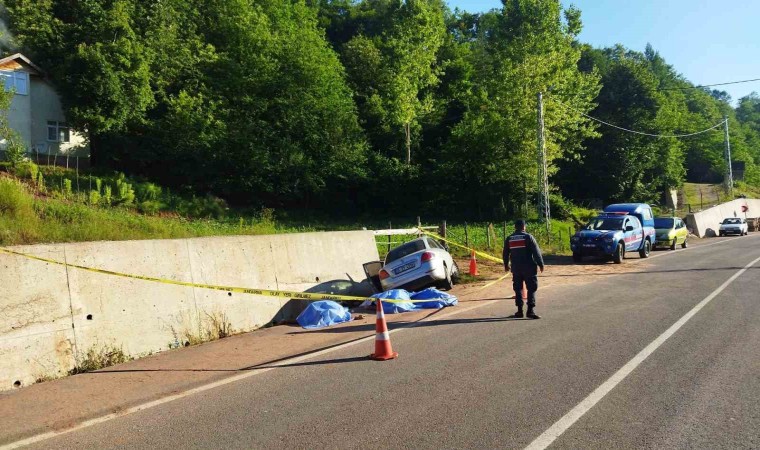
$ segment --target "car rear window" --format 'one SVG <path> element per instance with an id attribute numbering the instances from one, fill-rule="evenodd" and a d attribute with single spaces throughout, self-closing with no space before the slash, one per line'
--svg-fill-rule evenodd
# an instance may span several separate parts
<path id="1" fill-rule="evenodd" d="M 674 220 L 673 218 L 655 218 L 654 221 L 654 227 L 657 228 L 673 228 Z"/>
<path id="2" fill-rule="evenodd" d="M 416 240 L 405 244 L 390 251 L 386 257 L 386 264 L 404 257 L 408 255 L 425 249 L 426 248 L 424 242 L 421 240 Z"/>

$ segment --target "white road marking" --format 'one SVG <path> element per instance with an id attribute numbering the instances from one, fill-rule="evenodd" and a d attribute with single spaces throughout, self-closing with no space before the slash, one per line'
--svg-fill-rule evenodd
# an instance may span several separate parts
<path id="1" fill-rule="evenodd" d="M 546 448 L 582 417 L 664 343 L 705 306 L 730 285 L 734 281 L 756 263 L 760 260 L 760 256 L 742 268 L 688 312 L 620 369 L 565 415 L 527 446 L 526 450 L 542 450 Z"/>
<path id="2" fill-rule="evenodd" d="M 337 346 L 278 362 L 261 369 L 252 369 L 243 373 L 149 402 L 114 413 L 88 420 L 67 429 L 48 432 L 0 446 L 0 450 L 7 450 L 16 449 L 76 431 L 134 413 L 145 410 L 193 395 L 255 376 L 260 375 L 283 366 L 291 365 L 344 349 L 359 344 L 374 341 L 377 337 L 373 335 L 358 340 L 342 344 Z M 450 312 L 436 316 L 432 319 L 428 317 L 416 322 L 405 324 L 400 324 L 398 328 L 388 331 L 388 334 L 415 327 L 422 323 L 434 320 L 439 320 L 493 304 L 497 303 L 501 300 L 492 300 L 459 309 L 455 309 Z"/>

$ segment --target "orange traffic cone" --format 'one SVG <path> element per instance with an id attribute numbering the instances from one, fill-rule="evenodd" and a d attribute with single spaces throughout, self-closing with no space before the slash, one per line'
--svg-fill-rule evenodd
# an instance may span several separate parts
<path id="1" fill-rule="evenodd" d="M 472 250 L 471 253 L 470 263 L 469 270 L 469 275 L 474 276 L 478 276 L 479 274 L 477 267 L 477 264 L 474 250 Z"/>
<path id="2" fill-rule="evenodd" d="M 375 353 L 371 354 L 369 358 L 376 360 L 383 361 L 396 358 L 398 357 L 398 353 L 393 351 L 392 348 L 381 300 L 377 298 L 377 313 L 376 330 Z"/>

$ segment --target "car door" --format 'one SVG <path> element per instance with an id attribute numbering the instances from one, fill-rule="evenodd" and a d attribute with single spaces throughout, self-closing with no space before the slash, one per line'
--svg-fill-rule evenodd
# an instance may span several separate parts
<path id="1" fill-rule="evenodd" d="M 687 230 L 684 222 L 680 219 L 676 219 L 676 233 L 677 243 L 684 243 L 688 235 L 688 231 Z"/>
<path id="2" fill-rule="evenodd" d="M 636 230 L 631 216 L 624 220 L 623 227 L 625 245 L 626 251 L 630 251 L 639 248 L 635 245 L 636 239 L 636 232 L 641 230 Z M 633 227 L 633 229 L 629 231 L 629 227 Z"/>

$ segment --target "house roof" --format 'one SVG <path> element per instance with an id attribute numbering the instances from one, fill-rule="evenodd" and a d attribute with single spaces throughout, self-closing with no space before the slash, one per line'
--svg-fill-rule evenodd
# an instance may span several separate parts
<path id="1" fill-rule="evenodd" d="M 45 74 L 43 70 L 33 63 L 32 63 L 30 59 L 20 53 L 16 53 L 9 56 L 0 59 L 0 67 L 12 62 L 22 63 L 22 64 L 27 66 L 36 72 L 39 76 L 44 76 Z"/>

